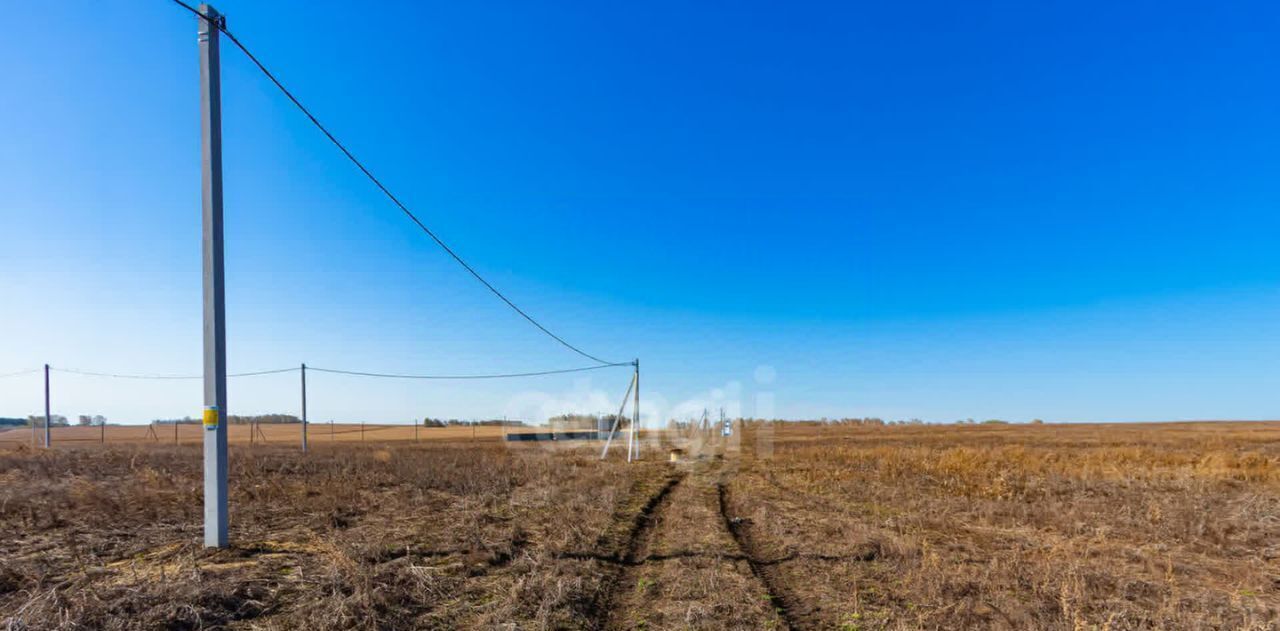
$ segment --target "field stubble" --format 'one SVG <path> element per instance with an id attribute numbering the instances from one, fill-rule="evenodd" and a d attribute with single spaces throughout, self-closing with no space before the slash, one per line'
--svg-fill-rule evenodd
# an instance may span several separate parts
<path id="1" fill-rule="evenodd" d="M 497 440 L 318 446 L 307 457 L 284 445 L 234 449 L 232 455 L 232 549 L 201 548 L 200 454 L 196 446 L 143 444 L 39 451 L 23 447 L 0 451 L 0 616 L 11 628 L 501 628 L 1102 629 L 1275 628 L 1280 622 L 1280 448 L 1280 424 L 1244 423 L 1088 426 L 881 427 L 797 424 L 752 427 L 677 464 L 660 463 L 661 449 L 651 444 L 644 463 L 599 462 L 588 449 L 503 446 Z"/>

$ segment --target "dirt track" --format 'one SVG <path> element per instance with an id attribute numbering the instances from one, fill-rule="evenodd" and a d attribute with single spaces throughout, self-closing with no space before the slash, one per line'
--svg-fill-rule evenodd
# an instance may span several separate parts
<path id="1" fill-rule="evenodd" d="M 683 462 L 667 463 L 665 445 L 649 443 L 640 463 L 600 459 L 595 446 L 511 445 L 479 440 L 320 445 L 304 457 L 292 442 L 232 451 L 233 548 L 213 551 L 200 547 L 200 453 L 197 445 L 144 444 L 0 450 L 0 529 L 15 535 L 0 539 L 0 612 L 0 622 L 31 628 L 286 628 L 825 629 L 1265 629 L 1280 626 L 1280 591 L 1274 543 L 1280 535 L 1280 424 L 1080 427 L 905 427 L 789 425 L 744 434 L 740 446 L 714 438 L 686 445 Z"/>
<path id="2" fill-rule="evenodd" d="M 605 595 L 598 604 L 596 629 L 659 629 L 718 628 L 733 629 L 792 628 L 779 609 L 777 597 L 753 568 L 753 558 L 727 526 L 733 521 L 724 515 L 719 497 L 725 466 L 723 461 L 710 459 L 677 466 L 677 471 L 639 514 L 624 553 L 611 561 L 616 565 Z"/>

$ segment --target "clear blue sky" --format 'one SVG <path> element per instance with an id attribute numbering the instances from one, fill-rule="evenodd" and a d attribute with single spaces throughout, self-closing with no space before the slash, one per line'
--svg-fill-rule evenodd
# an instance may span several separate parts
<path id="1" fill-rule="evenodd" d="M 1280 80 L 1280 8 L 1273 3 L 638 3 L 265 3 L 227 0 L 218 5 L 240 37 L 429 224 L 490 279 L 554 330 L 597 355 L 643 361 L 646 409 L 666 416 L 738 400 L 742 413 L 789 417 L 994 418 L 1077 421 L 1280 417 Z M 198 373 L 200 345 L 199 152 L 195 18 L 166 0 L 96 4 L 21 2 L 9 7 L 0 52 L 0 373 L 42 365 L 125 372 Z M 409 372 L 477 372 L 570 367 L 584 364 L 508 311 L 402 217 L 234 49 L 225 48 L 223 68 L 229 347 L 232 371 L 298 364 Z M 367 420 L 537 414 L 562 408 L 602 411 L 616 405 L 628 378 L 624 370 L 519 382 L 424 384 L 315 376 L 312 417 Z M 55 374 L 55 411 L 131 421 L 199 412 L 199 386 L 193 382 L 114 382 Z M 296 411 L 295 375 L 232 382 L 230 412 Z M 0 416 L 35 413 L 42 406 L 37 376 L 0 379 Z"/>

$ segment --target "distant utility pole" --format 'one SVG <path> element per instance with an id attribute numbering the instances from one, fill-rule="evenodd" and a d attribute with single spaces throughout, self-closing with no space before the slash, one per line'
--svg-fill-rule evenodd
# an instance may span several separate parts
<path id="1" fill-rule="evenodd" d="M 44 364 L 44 375 L 45 413 L 44 436 L 44 447 L 47 449 L 51 447 L 51 428 L 50 397 L 50 369 L 49 364 Z"/>
<path id="2" fill-rule="evenodd" d="M 633 419 L 631 425 L 631 439 L 628 446 L 629 451 L 628 456 L 628 462 L 639 459 L 640 450 L 639 441 L 638 426 L 640 419 L 640 363 L 637 357 L 634 362 L 635 371 L 634 376 L 634 380 L 635 386 L 634 390 Z"/>
<path id="3" fill-rule="evenodd" d="M 308 428 L 307 411 L 306 378 L 306 366 L 304 362 L 301 365 L 301 401 L 302 423 L 302 450 L 304 454 L 308 452 L 308 436 L 307 432 Z"/>
<path id="4" fill-rule="evenodd" d="M 228 487 L 226 373 L 226 353 L 224 263 L 219 30 L 225 19 L 209 4 L 201 4 L 198 10 L 203 17 L 197 18 L 200 75 L 201 111 L 203 286 L 203 388 L 204 477 L 205 547 L 228 547 Z"/>

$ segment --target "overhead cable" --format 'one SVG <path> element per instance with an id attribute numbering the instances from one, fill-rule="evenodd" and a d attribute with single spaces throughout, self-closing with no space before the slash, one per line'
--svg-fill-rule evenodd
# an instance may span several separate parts
<path id="1" fill-rule="evenodd" d="M 497 379 L 527 377 L 581 372 L 605 369 L 614 367 L 634 365 L 630 362 L 575 368 L 519 373 L 485 374 L 463 375 L 436 375 L 384 373 L 331 369 L 308 366 L 308 371 L 312 370 L 329 373 L 368 377 L 404 379 L 445 380 Z"/>
<path id="2" fill-rule="evenodd" d="M 227 29 L 223 19 L 212 19 L 181 0 L 173 1 L 202 19 L 207 20 L 230 40 L 309 120 L 337 148 L 397 207 L 441 248 L 472 276 L 513 310 L 538 329 L 565 347 L 579 355 L 603 365 L 613 364 L 586 352 L 554 333 L 518 306 L 479 273 L 427 226 L 324 126 L 242 42 Z"/>

